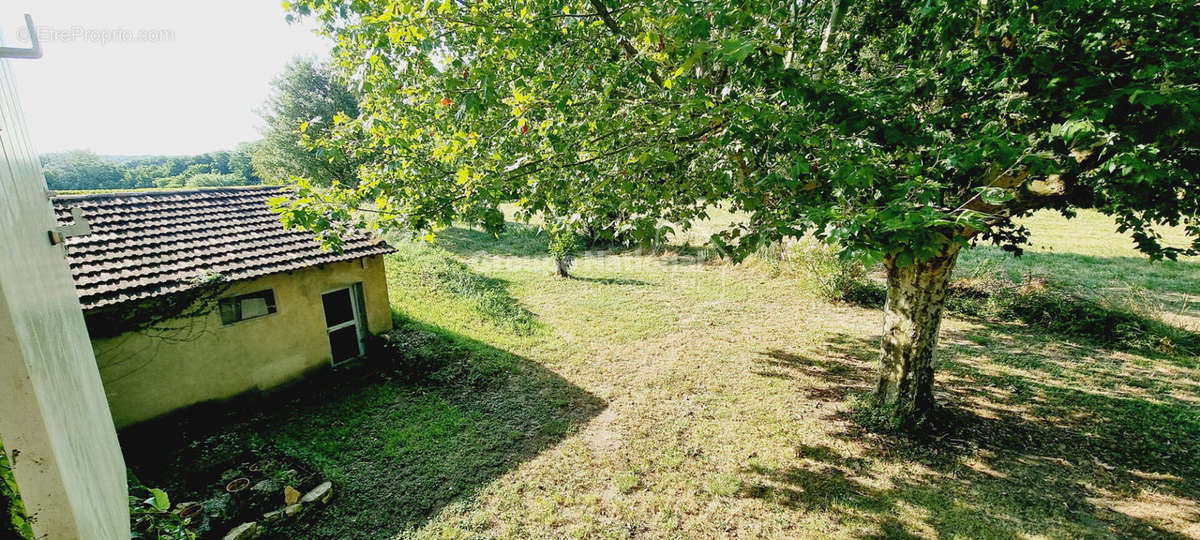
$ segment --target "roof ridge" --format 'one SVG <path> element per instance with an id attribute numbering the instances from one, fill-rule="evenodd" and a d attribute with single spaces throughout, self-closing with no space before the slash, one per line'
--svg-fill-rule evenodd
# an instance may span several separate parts
<path id="1" fill-rule="evenodd" d="M 275 191 L 282 191 L 288 187 L 284 185 L 253 185 L 249 186 L 222 186 L 184 189 L 164 189 L 142 190 L 110 191 L 90 193 L 60 194 L 52 191 L 51 200 L 56 201 L 99 199 L 138 197 L 171 196 L 207 193 L 234 192 Z"/>

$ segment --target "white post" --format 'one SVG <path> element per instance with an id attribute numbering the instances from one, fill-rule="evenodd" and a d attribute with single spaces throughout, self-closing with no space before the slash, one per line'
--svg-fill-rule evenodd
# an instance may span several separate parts
<path id="1" fill-rule="evenodd" d="M 126 477 L 124 463 L 63 247 L 51 245 L 48 234 L 56 225 L 41 167 L 25 128 L 8 60 L 0 60 L 0 435 L 36 538 L 117 540 L 130 538 Z"/>

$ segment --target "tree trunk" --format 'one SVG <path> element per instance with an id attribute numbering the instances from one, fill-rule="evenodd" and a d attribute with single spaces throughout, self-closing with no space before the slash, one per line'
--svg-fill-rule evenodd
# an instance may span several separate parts
<path id="1" fill-rule="evenodd" d="M 933 409 L 933 388 L 936 348 L 949 277 L 958 255 L 959 247 L 952 244 L 934 259 L 901 267 L 890 256 L 885 262 L 887 270 L 887 298 L 884 310 L 884 330 L 882 340 L 879 375 L 876 393 L 878 403 L 888 409 L 897 428 L 913 432 L 923 428 Z"/>
<path id="2" fill-rule="evenodd" d="M 563 278 L 569 278 L 569 270 L 573 261 L 570 257 L 558 257 L 555 259 L 558 275 Z"/>

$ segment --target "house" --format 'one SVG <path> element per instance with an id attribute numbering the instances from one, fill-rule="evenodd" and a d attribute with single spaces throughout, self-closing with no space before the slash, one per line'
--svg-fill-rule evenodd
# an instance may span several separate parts
<path id="1" fill-rule="evenodd" d="M 340 251 L 325 251 L 309 231 L 285 229 L 267 201 L 287 194 L 278 186 L 90 194 L 55 196 L 52 203 L 60 226 L 69 226 L 81 214 L 91 233 L 65 238 L 66 252 L 115 424 L 120 428 L 194 404 L 276 387 L 323 367 L 338 364 L 364 354 L 363 338 L 392 328 L 383 257 L 394 249 L 363 231 L 348 234 Z"/>

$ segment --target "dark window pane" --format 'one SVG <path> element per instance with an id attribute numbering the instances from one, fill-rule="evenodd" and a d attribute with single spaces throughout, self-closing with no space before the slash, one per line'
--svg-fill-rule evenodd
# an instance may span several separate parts
<path id="1" fill-rule="evenodd" d="M 238 307 L 239 305 L 236 299 L 227 299 L 225 300 L 221 300 L 219 304 L 221 320 L 223 324 L 230 324 L 239 320 L 240 320 L 240 315 L 238 312 Z"/>
<path id="2" fill-rule="evenodd" d="M 359 344 L 356 326 L 349 326 L 329 333 L 333 363 L 340 362 L 359 355 Z"/>
<path id="3" fill-rule="evenodd" d="M 264 298 L 267 304 L 268 313 L 275 313 L 277 310 L 275 302 L 275 298 L 272 290 L 269 289 L 255 294 Z"/>
<path id="4" fill-rule="evenodd" d="M 327 293 L 322 296 L 327 327 L 331 327 L 346 322 L 352 321 L 354 317 L 349 289 L 344 289 L 337 291 Z"/>

